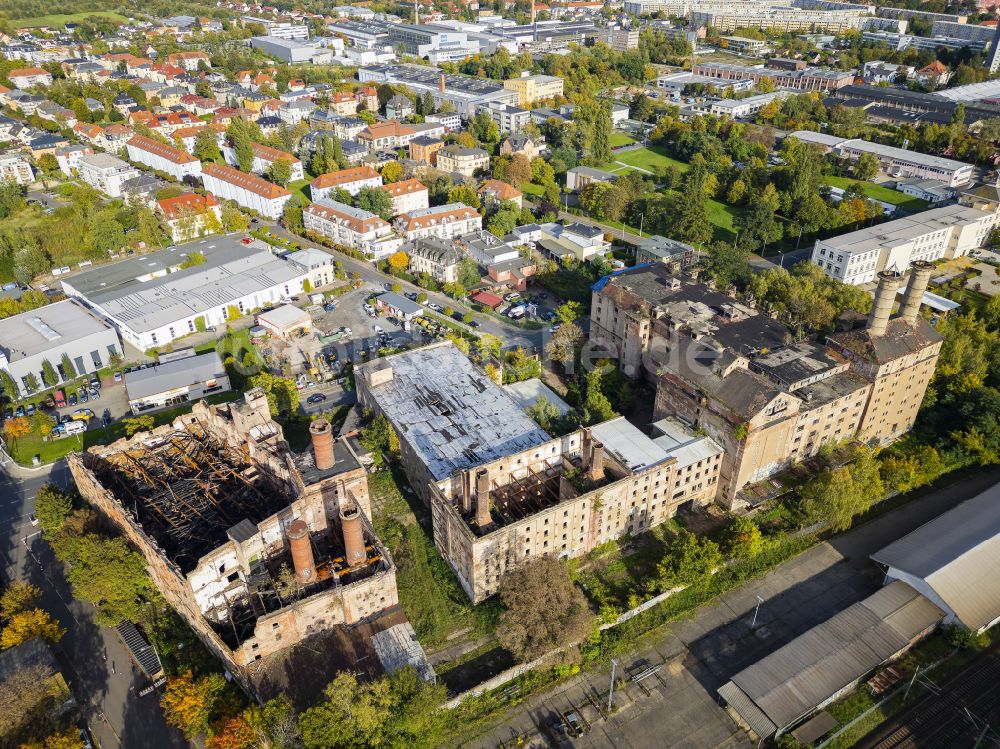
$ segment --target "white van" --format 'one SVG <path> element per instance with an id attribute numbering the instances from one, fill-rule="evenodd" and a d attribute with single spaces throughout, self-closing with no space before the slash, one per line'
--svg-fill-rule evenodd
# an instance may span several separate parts
<path id="1" fill-rule="evenodd" d="M 68 435 L 84 433 L 87 429 L 87 420 L 76 420 L 65 423 L 65 433 Z"/>

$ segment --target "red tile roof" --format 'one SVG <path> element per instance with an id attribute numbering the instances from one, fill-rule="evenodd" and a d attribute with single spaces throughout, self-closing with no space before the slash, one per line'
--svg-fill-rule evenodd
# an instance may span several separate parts
<path id="1" fill-rule="evenodd" d="M 367 164 L 362 166 L 345 169 L 321 175 L 313 180 L 310 184 L 311 187 L 322 188 L 334 187 L 363 180 L 380 178 L 380 174 Z"/>
<path id="2" fill-rule="evenodd" d="M 245 173 L 227 165 L 210 163 L 203 166 L 203 174 L 216 178 L 259 195 L 267 199 L 277 199 L 291 194 L 288 190 L 255 175 Z"/>
<path id="3" fill-rule="evenodd" d="M 201 195 L 194 193 L 187 193 L 178 196 L 159 200 L 158 205 L 167 221 L 189 215 L 202 213 L 211 208 L 219 205 L 219 201 L 212 194 Z"/>
<path id="4" fill-rule="evenodd" d="M 197 158 L 180 149 L 165 144 L 157 140 L 140 135 L 135 135 L 128 141 L 128 145 L 161 157 L 176 164 L 185 164 L 199 161 Z"/>

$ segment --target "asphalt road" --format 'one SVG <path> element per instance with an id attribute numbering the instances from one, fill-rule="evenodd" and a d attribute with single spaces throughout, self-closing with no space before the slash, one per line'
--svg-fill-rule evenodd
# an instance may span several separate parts
<path id="1" fill-rule="evenodd" d="M 74 599 L 60 565 L 29 520 L 37 490 L 50 481 L 66 487 L 72 480 L 64 460 L 51 467 L 37 472 L 24 471 L 5 464 L 0 472 L 0 552 L 4 581 L 22 580 L 38 585 L 43 591 L 42 605 L 68 630 L 55 650 L 65 678 L 81 707 L 82 716 L 101 749 L 133 748 L 178 749 L 189 746 L 181 734 L 166 724 L 155 692 L 143 697 L 137 694 L 149 683 L 132 665 L 125 649 L 111 629 L 98 627 L 93 620 L 93 610 L 90 605 Z"/>

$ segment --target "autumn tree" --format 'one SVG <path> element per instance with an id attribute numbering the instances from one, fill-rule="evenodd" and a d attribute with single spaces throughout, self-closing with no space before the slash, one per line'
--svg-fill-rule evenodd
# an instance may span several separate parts
<path id="1" fill-rule="evenodd" d="M 402 251 L 398 251 L 390 255 L 387 261 L 390 268 L 396 271 L 406 271 L 409 265 L 409 259 L 406 253 Z"/>
<path id="2" fill-rule="evenodd" d="M 383 166 L 380 173 L 384 183 L 391 184 L 399 181 L 403 175 L 403 166 L 397 161 L 390 161 Z"/>
<path id="3" fill-rule="evenodd" d="M 449 203 L 462 203 L 476 210 L 480 210 L 481 204 L 480 197 L 474 187 L 464 184 L 460 184 L 452 188 L 448 193 L 447 199 Z"/>
<path id="4" fill-rule="evenodd" d="M 227 232 L 245 232 L 250 225 L 250 218 L 240 210 L 238 206 L 231 201 L 226 201 L 221 208 L 221 219 L 223 226 Z"/>
<path id="5" fill-rule="evenodd" d="M 271 181 L 280 186 L 286 186 L 291 179 L 292 169 L 292 162 L 286 158 L 279 158 L 273 162 L 269 171 L 269 177 Z"/>
<path id="6" fill-rule="evenodd" d="M 154 419 L 152 415 L 147 414 L 123 419 L 122 424 L 127 437 L 131 437 L 138 432 L 143 431 L 148 431 L 152 430 L 154 423 Z"/>
<path id="7" fill-rule="evenodd" d="M 4 591 L 0 598 L 0 619 L 7 620 L 20 613 L 33 609 L 42 595 L 41 589 L 32 584 L 20 581 L 13 581 Z"/>
<path id="8" fill-rule="evenodd" d="M 39 637 L 51 644 L 57 643 L 67 631 L 45 611 L 41 609 L 36 608 L 17 613 L 9 618 L 0 634 L 0 649 L 9 649 L 35 638 Z"/>
<path id="9" fill-rule="evenodd" d="M 211 673 L 197 680 L 190 670 L 168 679 L 161 701 L 166 721 L 181 730 L 190 740 L 205 734 L 222 701 L 226 687 L 226 681 L 220 673 Z"/>
<path id="10" fill-rule="evenodd" d="M 3 426 L 4 432 L 7 438 L 12 440 L 16 440 L 31 433 L 31 424 L 29 418 L 21 416 L 9 419 L 5 421 Z"/>
<path id="11" fill-rule="evenodd" d="M 520 187 L 524 183 L 532 179 L 532 164 L 524 154 L 518 153 L 514 154 L 506 168 L 505 178 L 507 182 L 516 187 Z"/>
<path id="12" fill-rule="evenodd" d="M 682 586 L 702 587 L 708 584 L 712 574 L 723 563 L 722 554 L 717 544 L 709 539 L 699 537 L 687 530 L 682 528 L 671 542 L 668 553 L 658 567 L 661 584 L 664 589 Z"/>
<path id="13" fill-rule="evenodd" d="M 543 556 L 531 560 L 513 572 L 508 573 L 501 584 L 500 597 L 505 606 L 496 632 L 500 643 L 520 661 L 530 661 L 559 646 L 582 641 L 593 629 L 595 620 L 580 589 L 574 585 L 564 562 L 549 556 Z"/>
<path id="14" fill-rule="evenodd" d="M 579 326 L 574 323 L 561 325 L 551 336 L 545 345 L 545 354 L 549 359 L 560 363 L 568 373 L 571 369 L 577 355 L 577 350 L 584 337 L 583 332 Z"/>

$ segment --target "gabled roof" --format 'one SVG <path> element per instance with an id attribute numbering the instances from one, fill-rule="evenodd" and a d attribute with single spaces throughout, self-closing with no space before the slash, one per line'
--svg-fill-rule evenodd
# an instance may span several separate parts
<path id="1" fill-rule="evenodd" d="M 272 200 L 292 195 L 288 190 L 253 174 L 248 174 L 227 165 L 210 163 L 203 166 L 203 174 L 210 176 L 249 191 L 267 199 Z"/>
<path id="2" fill-rule="evenodd" d="M 368 164 L 360 166 L 341 170 L 324 174 L 317 177 L 310 183 L 310 187 L 323 189 L 370 179 L 380 179 L 379 173 Z"/>
<path id="3" fill-rule="evenodd" d="M 212 207 L 219 205 L 219 201 L 211 194 L 202 195 L 195 193 L 185 193 L 185 194 L 156 201 L 166 220 L 171 220 L 188 215 L 201 213 Z"/>

